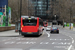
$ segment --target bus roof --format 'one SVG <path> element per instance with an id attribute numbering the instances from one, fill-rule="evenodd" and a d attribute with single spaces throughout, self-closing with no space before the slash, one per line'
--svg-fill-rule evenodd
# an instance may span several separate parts
<path id="1" fill-rule="evenodd" d="M 20 16 L 23 18 L 29 18 L 29 16 Z M 30 16 L 30 18 L 36 18 L 38 17 Z"/>
<path id="2" fill-rule="evenodd" d="M 20 16 L 23 18 L 28 18 L 30 16 Z"/>

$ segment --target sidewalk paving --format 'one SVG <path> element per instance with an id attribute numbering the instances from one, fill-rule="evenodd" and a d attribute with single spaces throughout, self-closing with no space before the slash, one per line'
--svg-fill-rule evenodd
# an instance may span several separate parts
<path id="1" fill-rule="evenodd" d="M 19 33 L 17 32 L 14 31 L 16 30 L 12 30 L 8 31 L 0 32 L 0 36 L 19 36 Z"/>
<path id="2" fill-rule="evenodd" d="M 70 27 L 63 27 L 66 29 L 70 30 L 75 31 L 75 27 L 72 28 L 74 29 L 70 29 Z"/>

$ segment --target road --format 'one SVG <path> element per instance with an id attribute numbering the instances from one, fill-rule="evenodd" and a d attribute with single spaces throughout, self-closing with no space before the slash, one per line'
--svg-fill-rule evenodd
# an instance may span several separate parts
<path id="1" fill-rule="evenodd" d="M 0 50 L 75 50 L 74 47 L 75 49 L 75 41 L 74 43 L 75 39 L 75 31 L 64 29 L 66 28 L 62 28 L 62 26 L 55 26 L 58 27 L 60 31 L 59 30 L 59 34 L 50 34 L 50 31 L 48 31 L 44 30 L 42 35 L 38 37 L 34 36 L 29 36 L 25 37 L 21 36 L 17 33 L 16 34 L 14 30 L 8 31 L 0 32 Z"/>

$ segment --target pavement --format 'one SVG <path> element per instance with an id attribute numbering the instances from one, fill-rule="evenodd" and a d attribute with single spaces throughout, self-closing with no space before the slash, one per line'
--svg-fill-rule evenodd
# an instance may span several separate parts
<path id="1" fill-rule="evenodd" d="M 66 29 L 70 30 L 75 31 L 75 27 L 74 26 L 71 30 L 70 27 L 63 27 Z"/>
<path id="2" fill-rule="evenodd" d="M 0 36 L 19 36 L 19 33 L 17 32 L 14 31 L 16 30 L 8 30 L 10 31 L 6 31 L 0 32 Z"/>

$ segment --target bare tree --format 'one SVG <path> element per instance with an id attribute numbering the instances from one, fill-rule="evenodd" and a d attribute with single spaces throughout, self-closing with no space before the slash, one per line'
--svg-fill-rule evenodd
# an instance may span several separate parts
<path id="1" fill-rule="evenodd" d="M 12 15 L 11 15 L 12 17 L 11 17 L 12 22 L 16 22 L 17 21 L 20 20 L 20 0 L 8 0 L 8 5 L 9 5 L 9 7 L 11 7 L 12 10 L 11 11 L 12 12 Z M 26 15 L 26 16 L 33 15 L 34 9 L 33 9 L 34 7 L 33 4 L 29 0 L 22 0 L 22 15 Z M 28 3 L 29 2 L 29 4 Z M 30 5 L 30 6 L 29 5 Z M 29 9 L 28 9 L 29 8 Z"/>

